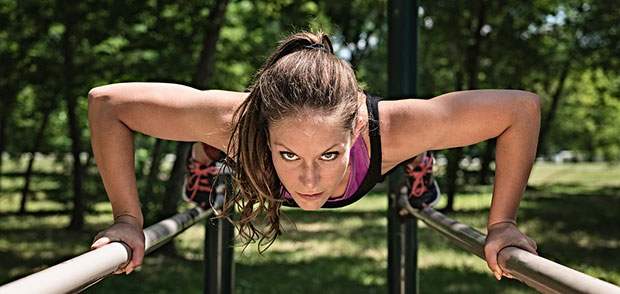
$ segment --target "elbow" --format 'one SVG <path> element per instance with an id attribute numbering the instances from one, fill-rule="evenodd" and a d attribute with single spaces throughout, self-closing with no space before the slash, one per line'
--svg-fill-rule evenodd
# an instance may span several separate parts
<path id="1" fill-rule="evenodd" d="M 102 101 L 103 100 L 108 100 L 110 96 L 107 92 L 106 90 L 106 86 L 99 86 L 101 87 L 96 87 L 92 89 L 88 92 L 88 99 L 89 105 L 92 103 L 98 103 Z"/>
<path id="2" fill-rule="evenodd" d="M 103 88 L 101 87 L 97 87 L 92 89 L 88 92 L 88 101 L 89 109 L 98 103 L 102 100 L 104 100 L 103 97 L 106 97 L 105 91 L 101 89 Z"/>
<path id="3" fill-rule="evenodd" d="M 104 116 L 108 116 L 114 113 L 113 107 L 114 103 L 111 102 L 113 96 L 107 91 L 106 86 L 102 86 L 91 89 L 88 93 L 88 116 L 91 123 L 95 120 L 101 120 Z"/>
<path id="4" fill-rule="evenodd" d="M 520 93 L 518 101 L 519 101 L 519 106 L 520 112 L 525 114 L 534 119 L 540 119 L 541 113 L 541 99 L 537 94 L 524 91 Z"/>
<path id="5" fill-rule="evenodd" d="M 540 118 L 541 114 L 541 100 L 540 96 L 534 93 L 530 93 L 528 100 L 528 107 L 531 108 L 535 115 L 539 118 Z"/>
<path id="6" fill-rule="evenodd" d="M 541 100 L 540 96 L 534 93 L 528 92 L 528 98 L 527 98 L 532 105 L 535 109 L 536 111 L 540 112 L 541 108 Z"/>
<path id="7" fill-rule="evenodd" d="M 88 110 L 89 118 L 92 118 L 94 114 L 98 113 L 97 109 L 100 109 L 102 105 L 105 101 L 107 96 L 105 93 L 106 92 L 102 90 L 102 87 L 98 87 L 91 89 L 88 93 Z"/>

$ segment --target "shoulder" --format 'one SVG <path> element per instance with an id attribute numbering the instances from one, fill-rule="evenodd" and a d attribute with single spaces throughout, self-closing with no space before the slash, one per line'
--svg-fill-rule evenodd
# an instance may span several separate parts
<path id="1" fill-rule="evenodd" d="M 203 98 L 205 98 L 205 103 L 211 104 L 212 106 L 224 108 L 235 108 L 239 106 L 247 97 L 250 94 L 246 92 L 241 92 L 222 90 L 204 90 L 203 93 Z"/>
<path id="2" fill-rule="evenodd" d="M 378 105 L 382 152 L 382 171 L 388 171 L 400 163 L 412 157 L 425 151 L 429 148 L 427 137 L 428 133 L 426 129 L 432 122 L 434 113 L 432 104 L 428 100 L 422 99 L 403 99 L 399 100 L 381 100 Z"/>
<path id="3" fill-rule="evenodd" d="M 237 110 L 240 106 L 248 97 L 249 93 L 221 90 L 206 90 L 201 93 L 202 99 L 196 102 L 199 103 L 196 108 L 202 109 L 203 117 L 201 120 L 209 119 L 203 122 L 202 126 L 204 134 L 208 134 L 214 131 L 209 125 L 215 126 L 226 134 L 223 139 L 228 140 L 229 133 L 232 131 L 234 124 L 234 117 Z"/>
<path id="4" fill-rule="evenodd" d="M 231 121 L 232 123 L 232 118 L 235 112 L 239 107 L 248 97 L 249 93 L 245 92 L 240 92 L 221 90 L 204 90 L 204 102 L 209 109 L 216 112 L 217 115 L 223 118 L 228 117 L 225 121 Z"/>

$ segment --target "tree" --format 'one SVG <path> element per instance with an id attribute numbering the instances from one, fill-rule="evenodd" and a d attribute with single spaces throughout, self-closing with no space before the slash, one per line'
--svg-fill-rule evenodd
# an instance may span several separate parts
<path id="1" fill-rule="evenodd" d="M 434 5 L 422 5 L 425 15 L 421 18 L 426 30 L 434 32 L 428 34 L 422 33 L 423 46 L 421 46 L 422 72 L 420 79 L 422 92 L 429 91 L 428 84 L 438 84 L 435 73 L 431 76 L 429 72 L 436 72 L 438 68 L 441 75 L 449 74 L 452 85 L 446 85 L 436 91 L 446 92 L 449 87 L 454 87 L 453 90 L 470 89 L 477 89 L 479 80 L 479 65 L 483 40 L 487 34 L 483 30 L 487 24 L 487 13 L 489 4 L 482 0 L 477 1 L 468 1 L 459 5 L 448 5 L 442 2 L 433 2 Z M 457 176 L 463 151 L 461 147 L 449 151 L 447 172 L 446 173 L 448 203 L 444 210 L 453 211 L 453 201 L 456 190 Z M 439 65 L 432 59 L 439 59 Z M 435 92 L 427 96 L 436 96 Z M 446 60 L 448 56 L 454 59 Z"/>
<path id="2" fill-rule="evenodd" d="M 207 89 L 212 76 L 215 61 L 216 49 L 216 45 L 219 38 L 221 28 L 224 22 L 224 17 L 229 0 L 216 0 L 207 17 L 204 22 L 202 49 L 201 49 L 194 77 L 191 84 L 199 89 Z M 167 217 L 171 214 L 176 213 L 176 203 L 178 196 L 181 192 L 186 171 L 186 156 L 191 145 L 190 143 L 182 142 L 178 142 L 177 145 L 176 157 L 166 189 L 166 198 L 162 217 Z"/>
<path id="3" fill-rule="evenodd" d="M 19 93 L 27 86 L 28 80 L 23 78 L 32 70 L 33 58 L 30 58 L 30 53 L 39 38 L 45 34 L 50 21 L 46 16 L 45 10 L 36 9 L 36 3 L 19 3 L 15 1 L 2 1 L 2 6 L 6 8 L 0 11 L 0 25 L 3 29 L 0 33 L 0 63 L 4 66 L 0 67 L 0 96 L 2 100 L 2 107 L 0 107 L 0 155 L 5 152 L 8 145 L 16 141 L 8 142 L 7 130 L 14 127 L 13 121 L 10 120 L 12 112 L 16 106 Z M 2 156 L 0 156 L 0 174 L 2 170 Z"/>

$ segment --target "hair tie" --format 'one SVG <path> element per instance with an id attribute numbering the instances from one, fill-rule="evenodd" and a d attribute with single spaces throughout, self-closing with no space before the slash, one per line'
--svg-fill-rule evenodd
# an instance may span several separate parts
<path id="1" fill-rule="evenodd" d="M 302 47 L 309 50 L 322 50 L 328 53 L 332 53 L 321 43 L 314 43 L 310 45 L 306 45 Z"/>

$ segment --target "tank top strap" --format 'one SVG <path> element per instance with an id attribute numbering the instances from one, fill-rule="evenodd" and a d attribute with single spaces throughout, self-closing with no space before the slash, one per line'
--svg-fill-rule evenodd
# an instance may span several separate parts
<path id="1" fill-rule="evenodd" d="M 321 208 L 335 208 L 347 206 L 357 201 L 367 194 L 378 182 L 382 182 L 384 178 L 381 174 L 382 156 L 379 118 L 378 103 L 382 98 L 365 93 L 367 98 L 366 101 L 368 112 L 368 120 L 370 144 L 370 163 L 368 167 L 368 170 L 362 182 L 354 193 L 349 197 L 340 201 L 334 202 L 326 202 Z"/>

